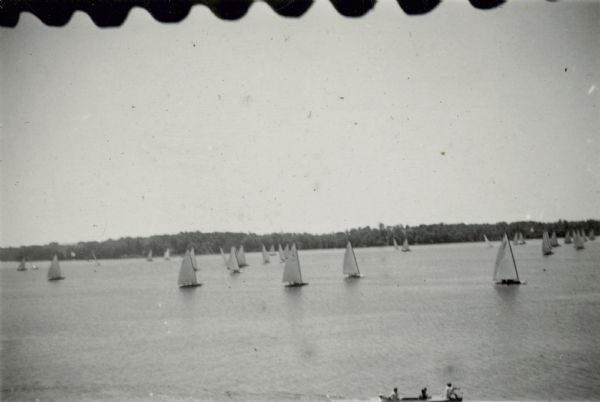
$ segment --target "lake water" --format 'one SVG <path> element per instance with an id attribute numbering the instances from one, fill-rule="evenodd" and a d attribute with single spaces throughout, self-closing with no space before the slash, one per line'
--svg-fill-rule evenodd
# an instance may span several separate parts
<path id="1" fill-rule="evenodd" d="M 237 276 L 229 275 L 219 255 L 198 256 L 200 288 L 182 291 L 175 285 L 181 258 L 146 260 L 103 260 L 101 267 L 85 261 L 61 261 L 65 281 L 49 282 L 45 279 L 49 262 L 38 263 L 39 271 L 16 272 L 16 263 L 1 264 L 1 330 L 2 400 L 55 401 L 124 400 L 190 401 L 195 400 L 377 400 L 377 393 L 389 393 L 396 385 L 401 395 L 415 395 L 427 384 L 431 393 L 440 394 L 448 380 L 459 386 L 468 400 L 600 399 L 600 241 L 588 242 L 582 252 L 563 244 L 551 257 L 542 257 L 539 240 L 513 247 L 522 280 L 528 284 L 518 287 L 495 287 L 491 280 L 498 242 L 489 250 L 482 243 L 414 246 L 409 254 L 385 247 L 354 250 L 364 278 L 352 281 L 341 278 L 343 250 L 298 251 L 304 278 L 311 285 L 300 288 L 285 288 L 281 282 L 282 263 L 261 264 L 260 253 L 246 254 L 250 266 Z"/>

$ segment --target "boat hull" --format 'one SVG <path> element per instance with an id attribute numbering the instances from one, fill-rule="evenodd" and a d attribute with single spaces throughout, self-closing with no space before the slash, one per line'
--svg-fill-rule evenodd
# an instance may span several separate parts
<path id="1" fill-rule="evenodd" d="M 496 285 L 505 286 L 518 285 L 522 285 L 526 283 L 516 280 L 503 280 L 495 283 Z"/>
<path id="2" fill-rule="evenodd" d="M 287 287 L 300 287 L 308 285 L 308 283 L 307 283 L 301 282 L 303 283 L 288 283 L 284 286 Z"/>
<path id="3" fill-rule="evenodd" d="M 66 278 L 63 276 L 59 276 L 61 277 L 51 278 L 47 280 L 49 281 L 54 281 L 63 280 Z"/>
<path id="4" fill-rule="evenodd" d="M 359 279 L 363 277 L 363 275 L 361 274 L 351 274 L 353 275 L 348 275 L 344 278 L 348 280 Z"/>
<path id="5" fill-rule="evenodd" d="M 188 288 L 193 288 L 202 286 L 202 283 L 196 283 L 194 284 L 189 284 L 179 285 L 179 287 L 183 289 Z"/>

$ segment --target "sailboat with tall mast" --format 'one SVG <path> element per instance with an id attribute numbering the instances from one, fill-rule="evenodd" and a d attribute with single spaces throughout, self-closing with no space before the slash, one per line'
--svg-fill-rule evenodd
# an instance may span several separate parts
<path id="1" fill-rule="evenodd" d="M 550 243 L 553 248 L 556 247 L 560 247 L 556 233 L 557 232 L 552 232 L 552 234 L 550 238 Z"/>
<path id="2" fill-rule="evenodd" d="M 295 244 L 293 244 L 288 257 L 285 263 L 283 275 L 282 282 L 286 283 L 286 287 L 298 287 L 307 285 L 309 283 L 303 282 L 301 272 L 298 254 Z"/>
<path id="3" fill-rule="evenodd" d="M 271 256 L 275 256 L 277 254 L 276 252 L 273 244 L 271 244 L 269 251 L 269 255 Z"/>
<path id="4" fill-rule="evenodd" d="M 565 233 L 564 244 L 571 244 L 573 241 L 572 237 L 571 232 L 567 230 Z"/>
<path id="5" fill-rule="evenodd" d="M 396 237 L 391 238 L 393 239 L 393 244 L 396 251 L 397 249 L 398 251 L 399 247 L 395 238 Z"/>
<path id="6" fill-rule="evenodd" d="M 594 229 L 590 229 L 589 234 L 588 233 L 589 240 L 593 241 L 595 240 L 595 236 Z"/>
<path id="7" fill-rule="evenodd" d="M 264 245 L 262 245 L 262 252 L 263 264 L 271 263 L 270 262 L 269 256 Z"/>
<path id="8" fill-rule="evenodd" d="M 65 278 L 62 274 L 60 266 L 57 255 L 55 254 L 52 261 L 47 274 L 47 278 L 49 281 L 53 281 L 65 279 Z"/>
<path id="9" fill-rule="evenodd" d="M 484 241 L 486 245 L 488 248 L 492 248 L 493 246 L 491 242 L 489 240 L 485 234 L 482 236 L 484 237 Z"/>
<path id="10" fill-rule="evenodd" d="M 221 256 L 225 265 L 226 267 L 228 263 L 227 261 L 227 258 L 224 253 L 223 248 L 219 247 L 221 248 L 219 248 Z"/>
<path id="11" fill-rule="evenodd" d="M 227 264 L 227 269 L 232 273 L 237 274 L 235 273 L 240 273 L 240 269 L 239 264 L 237 258 L 236 251 L 235 247 L 232 246 Z"/>
<path id="12" fill-rule="evenodd" d="M 347 276 L 347 278 L 361 278 L 362 276 L 359 269 L 353 248 L 350 241 L 348 241 L 344 255 L 343 262 L 343 274 Z"/>
<path id="13" fill-rule="evenodd" d="M 92 256 L 92 257 L 96 265 L 99 266 L 101 265 L 96 256 L 94 252 L 94 251 L 91 252 Z"/>
<path id="14" fill-rule="evenodd" d="M 579 233 L 579 230 L 575 230 L 573 231 L 574 235 L 573 240 L 574 247 L 576 250 L 580 250 L 585 248 L 583 239 Z"/>
<path id="15" fill-rule="evenodd" d="M 169 261 L 170 259 L 170 248 L 166 248 L 165 253 L 164 251 L 164 256 L 163 256 L 165 260 Z"/>
<path id="16" fill-rule="evenodd" d="M 522 284 L 519 278 L 517 267 L 511 245 L 506 234 L 505 234 L 498 250 L 496 261 L 494 266 L 493 279 L 496 284 L 501 285 L 517 285 Z"/>
<path id="17" fill-rule="evenodd" d="M 203 285 L 197 281 L 196 273 L 197 269 L 194 268 L 193 263 L 193 258 L 189 249 L 184 256 L 181 264 L 178 279 L 178 284 L 180 288 L 191 288 Z"/>
<path id="18" fill-rule="evenodd" d="M 237 260 L 240 268 L 242 268 L 248 266 L 248 264 L 247 264 L 243 245 L 240 245 L 240 246 L 237 252 Z"/>
<path id="19" fill-rule="evenodd" d="M 522 232 L 519 232 L 518 235 L 518 245 L 522 245 L 526 244 L 526 242 L 525 240 Z"/>
<path id="20" fill-rule="evenodd" d="M 17 271 L 27 271 L 26 262 L 26 258 L 24 257 L 22 257 L 22 259 L 18 266 Z"/>
<path id="21" fill-rule="evenodd" d="M 408 240 L 406 236 L 404 238 L 403 244 L 401 250 L 402 252 L 406 252 L 411 251 L 409 247 Z"/>
<path id="22" fill-rule="evenodd" d="M 146 260 L 149 262 L 152 262 L 153 260 L 153 252 L 151 248 L 147 254 Z"/>
<path id="23" fill-rule="evenodd" d="M 544 256 L 551 255 L 553 254 L 552 247 L 548 233 L 549 232 L 544 231 L 543 234 L 541 246 L 542 246 L 542 255 Z"/>

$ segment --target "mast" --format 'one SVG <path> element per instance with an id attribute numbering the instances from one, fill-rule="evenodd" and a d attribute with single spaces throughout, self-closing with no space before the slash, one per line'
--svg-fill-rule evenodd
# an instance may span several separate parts
<path id="1" fill-rule="evenodd" d="M 520 280 L 517 267 L 516 262 L 514 258 L 514 256 L 511 245 L 510 246 L 510 241 L 507 241 L 507 243 L 508 243 L 511 256 L 515 269 L 516 277 L 517 275 L 517 279 L 520 283 Z"/>

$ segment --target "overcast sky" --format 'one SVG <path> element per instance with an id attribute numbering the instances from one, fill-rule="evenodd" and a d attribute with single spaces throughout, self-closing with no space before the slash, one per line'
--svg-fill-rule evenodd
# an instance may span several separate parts
<path id="1" fill-rule="evenodd" d="M 319 1 L 300 19 L 278 17 L 266 4 L 256 3 L 239 22 L 221 21 L 203 6 L 196 6 L 182 23 L 169 25 L 156 22 L 145 10 L 135 9 L 120 29 L 98 29 L 84 13 L 79 13 L 64 28 L 47 27 L 30 14 L 22 14 L 16 29 L 0 29 L 1 246 L 12 246 L 194 231 L 235 231 L 265 233 L 276 231 L 330 232 L 367 225 L 541 220 L 600 218 L 600 1 L 512 1 L 492 11 L 479 11 L 465 2 L 445 2 L 425 16 L 408 17 L 393 0 L 383 0 L 363 19 L 342 18 L 327 1 Z"/>

